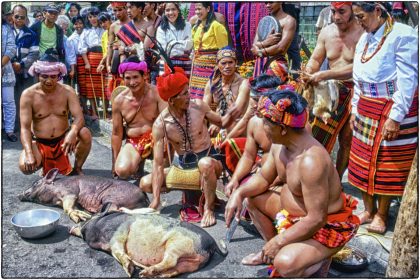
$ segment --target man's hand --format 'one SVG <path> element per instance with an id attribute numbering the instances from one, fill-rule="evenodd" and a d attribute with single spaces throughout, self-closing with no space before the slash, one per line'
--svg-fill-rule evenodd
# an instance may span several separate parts
<path id="1" fill-rule="evenodd" d="M 278 242 L 278 239 L 281 238 L 281 235 L 276 235 L 265 244 L 262 251 L 262 260 L 267 264 L 272 264 L 274 261 L 274 259 L 278 253 L 281 248 Z"/>
<path id="2" fill-rule="evenodd" d="M 235 179 L 231 179 L 229 183 L 226 185 L 225 189 L 225 193 L 227 197 L 230 197 L 233 192 L 239 187 L 239 182 Z"/>
<path id="3" fill-rule="evenodd" d="M 234 215 L 235 215 L 235 219 L 240 220 L 240 216 L 242 209 L 242 205 L 243 199 L 240 195 L 239 192 L 234 192 L 230 198 L 229 199 L 227 204 L 225 208 L 225 219 L 226 227 L 229 228 L 230 226 L 231 221 Z"/>
<path id="4" fill-rule="evenodd" d="M 98 66 L 96 70 L 97 73 L 101 73 L 105 67 L 103 64 L 102 64 L 98 65 Z"/>
<path id="5" fill-rule="evenodd" d="M 75 150 L 77 142 L 77 134 L 72 131 L 74 130 L 70 130 L 68 134 L 66 136 L 64 140 L 64 142 L 61 146 L 61 147 L 63 151 L 66 156 L 73 153 Z"/>
<path id="6" fill-rule="evenodd" d="M 220 131 L 220 127 L 217 126 L 213 124 L 211 125 L 210 126 L 208 130 L 211 137 L 216 137 L 217 135 Z"/>
<path id="7" fill-rule="evenodd" d="M 34 154 L 31 152 L 25 152 L 24 172 L 26 174 L 31 174 L 36 171 L 37 166 L 36 165 L 36 160 Z"/>
<path id="8" fill-rule="evenodd" d="M 251 53 L 252 52 L 254 56 L 258 56 L 258 48 L 257 47 L 253 45 L 251 49 Z"/>
<path id="9" fill-rule="evenodd" d="M 263 42 L 263 45 L 267 47 L 272 46 L 280 42 L 282 37 L 282 33 L 274 33 L 274 28 L 272 31 Z"/>
<path id="10" fill-rule="evenodd" d="M 150 203 L 149 208 L 152 208 L 158 210 L 158 208 L 160 204 L 160 200 L 158 199 L 153 198 L 152 202 Z"/>
<path id="11" fill-rule="evenodd" d="M 231 118 L 231 119 L 235 120 L 239 118 L 241 116 L 242 112 L 235 103 L 228 111 L 227 114 L 229 114 Z"/>
<path id="12" fill-rule="evenodd" d="M 388 118 L 385 122 L 384 127 L 382 133 L 383 139 L 387 141 L 391 141 L 397 139 L 400 129 L 400 123 Z"/>
<path id="13" fill-rule="evenodd" d="M 75 74 L 75 71 L 73 70 L 72 69 L 69 73 L 70 80 L 71 79 L 73 79 Z"/>
<path id="14" fill-rule="evenodd" d="M 21 73 L 21 64 L 17 62 L 13 63 L 12 62 L 12 66 L 14 70 L 14 72 L 18 74 Z"/>
<path id="15" fill-rule="evenodd" d="M 86 65 L 85 63 L 85 70 L 89 73 L 91 70 L 91 66 L 88 62 Z"/>

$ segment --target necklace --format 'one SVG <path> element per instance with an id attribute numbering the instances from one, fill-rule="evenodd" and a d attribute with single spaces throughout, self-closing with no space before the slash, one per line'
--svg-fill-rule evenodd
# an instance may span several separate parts
<path id="1" fill-rule="evenodd" d="M 367 49 L 368 51 L 369 41 L 367 41 L 365 45 L 364 50 L 361 57 L 361 62 L 364 63 L 368 62 L 371 59 L 377 54 L 383 45 L 388 34 L 392 31 L 393 23 L 394 23 L 392 18 L 391 17 L 388 17 L 387 21 L 386 19 L 386 25 L 385 30 L 380 42 L 379 43 L 375 50 L 370 56 L 366 57 Z"/>
<path id="2" fill-rule="evenodd" d="M 183 137 L 183 149 L 185 152 L 189 152 L 192 151 L 192 138 L 190 134 L 189 135 L 189 130 L 191 125 L 191 121 L 188 110 L 187 110 L 185 114 L 186 116 L 186 126 L 184 130 L 184 128 L 168 108 L 168 111 L 171 116 L 175 122 L 176 126 L 177 124 L 178 129 Z M 187 151 L 187 140 L 189 143 L 189 148 Z"/>
<path id="3" fill-rule="evenodd" d="M 218 111 L 223 117 L 226 113 L 230 102 L 231 103 L 233 100 L 234 102 L 233 97 L 232 89 L 231 91 L 232 86 L 236 80 L 236 78 L 235 76 L 233 80 L 229 85 L 229 87 L 227 91 L 225 92 L 223 91 L 223 87 L 224 86 L 220 85 L 220 93 L 218 96 Z"/>

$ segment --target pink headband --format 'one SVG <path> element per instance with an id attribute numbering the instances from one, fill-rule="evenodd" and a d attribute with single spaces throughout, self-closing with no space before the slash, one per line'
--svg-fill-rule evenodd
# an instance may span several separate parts
<path id="1" fill-rule="evenodd" d="M 132 62 L 125 62 L 119 65 L 118 72 L 119 70 L 119 74 L 122 74 L 126 72 L 127 71 L 142 71 L 145 73 L 148 71 L 147 64 L 146 62 L 142 61 L 138 63 Z"/>
<path id="2" fill-rule="evenodd" d="M 60 62 L 53 62 L 41 61 L 37 60 L 39 61 L 34 62 L 28 71 L 28 72 L 31 76 L 35 76 L 35 74 L 36 74 L 56 75 L 60 74 L 63 76 L 67 74 L 67 70 L 66 65 Z"/>
<path id="3" fill-rule="evenodd" d="M 274 105 L 271 100 L 266 96 L 262 96 L 258 103 L 258 110 L 261 115 L 270 120 L 274 123 L 279 125 L 283 124 L 290 127 L 299 128 L 304 128 L 308 119 L 308 112 L 306 109 L 301 113 L 297 115 L 294 115 L 285 111 L 291 104 L 291 100 L 287 98 L 281 99 Z"/>

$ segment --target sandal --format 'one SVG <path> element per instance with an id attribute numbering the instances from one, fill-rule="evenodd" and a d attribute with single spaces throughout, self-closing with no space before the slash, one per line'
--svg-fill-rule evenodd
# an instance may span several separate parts
<path id="1" fill-rule="evenodd" d="M 201 222 L 202 218 L 202 216 L 200 213 L 198 208 L 194 206 L 188 204 L 184 204 L 180 210 L 179 212 L 180 214 L 180 220 L 186 222 L 194 223 L 198 223 Z"/>

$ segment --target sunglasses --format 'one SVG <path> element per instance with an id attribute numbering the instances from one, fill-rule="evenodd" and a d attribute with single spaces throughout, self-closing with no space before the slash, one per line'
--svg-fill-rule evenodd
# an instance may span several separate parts
<path id="1" fill-rule="evenodd" d="M 41 74 L 40 76 L 41 78 L 46 80 L 47 79 L 49 78 L 53 80 L 58 80 L 59 76 L 60 75 L 51 75 Z"/>
<path id="2" fill-rule="evenodd" d="M 22 16 L 16 15 L 15 14 L 14 19 L 19 20 L 25 20 L 26 18 L 26 16 Z"/>

